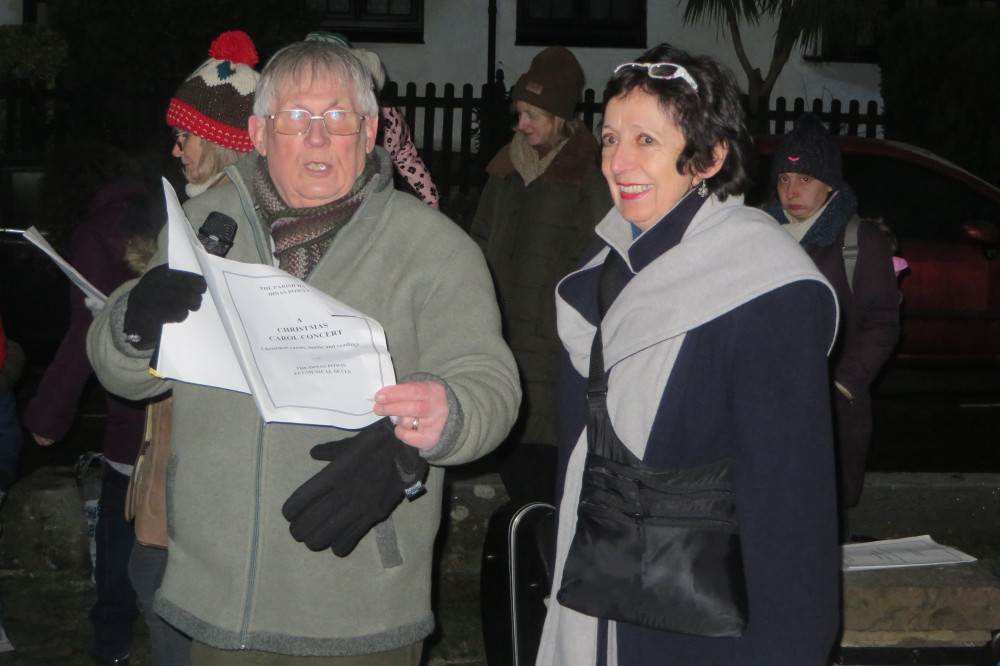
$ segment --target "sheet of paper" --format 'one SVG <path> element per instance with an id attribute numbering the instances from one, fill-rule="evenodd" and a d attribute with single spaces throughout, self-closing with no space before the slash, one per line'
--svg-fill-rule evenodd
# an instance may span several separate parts
<path id="1" fill-rule="evenodd" d="M 31 226 L 23 232 L 23 237 L 40 249 L 51 258 L 65 275 L 84 293 L 87 298 L 95 300 L 103 304 L 107 301 L 107 296 L 95 287 L 67 261 L 58 254 L 35 227 Z"/>
<path id="2" fill-rule="evenodd" d="M 214 299 L 206 294 L 199 309 L 190 313 L 184 323 L 164 325 L 157 357 L 156 373 L 161 376 L 188 382 L 247 393 L 251 392 L 240 363 L 232 346 Z M 168 216 L 168 265 L 174 269 L 204 274 L 197 256 L 199 250 L 207 256 L 190 225 L 173 189 L 164 178 L 163 184 Z"/>
<path id="3" fill-rule="evenodd" d="M 182 323 L 164 326 L 157 367 L 158 374 L 179 380 L 251 393 L 265 421 L 314 424 L 357 429 L 379 420 L 372 410 L 374 392 L 396 381 L 383 330 L 378 322 L 271 265 L 241 263 L 206 253 L 169 186 L 165 184 L 169 230 L 168 254 L 171 268 L 204 274 L 209 287 L 201 308 Z"/>
<path id="4" fill-rule="evenodd" d="M 234 340 L 244 358 L 254 396 L 266 420 L 327 425 L 356 429 L 378 420 L 372 411 L 375 391 L 396 381 L 383 330 L 375 321 L 284 272 L 271 266 L 236 263 L 210 256 L 210 261 L 218 267 L 223 279 L 218 286 L 224 298 L 230 299 L 240 319 L 234 321 Z"/>
<path id="5" fill-rule="evenodd" d="M 936 543 L 928 534 L 915 537 L 842 545 L 842 566 L 844 571 L 851 571 L 950 564 L 976 561 L 976 558 L 953 548 Z"/>

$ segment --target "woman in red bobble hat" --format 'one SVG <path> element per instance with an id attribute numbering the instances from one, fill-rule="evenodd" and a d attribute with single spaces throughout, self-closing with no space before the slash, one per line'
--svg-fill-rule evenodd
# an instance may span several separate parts
<path id="1" fill-rule="evenodd" d="M 244 31 L 230 31 L 222 34 L 212 43 L 207 60 L 183 82 L 170 102 L 166 119 L 174 134 L 173 155 L 180 159 L 187 183 L 185 190 L 190 198 L 228 181 L 224 169 L 253 151 L 247 127 L 259 74 L 253 67 L 259 62 L 252 39 Z M 172 398 L 168 397 L 148 406 L 146 437 L 136 468 L 145 467 L 146 473 L 133 475 L 131 495 L 136 500 L 131 507 L 135 518 L 136 538 L 129 565 L 129 574 L 149 630 L 154 666 L 188 666 L 191 662 L 191 639 L 167 623 L 154 611 L 154 595 L 162 581 L 167 562 L 165 506 L 166 465 L 153 465 L 154 459 L 165 463 L 169 456 Z M 133 264 L 146 264 L 155 248 L 147 248 L 129 257 Z"/>
<path id="2" fill-rule="evenodd" d="M 254 91 L 260 74 L 252 68 L 258 63 L 257 53 L 251 38 L 243 31 L 230 31 L 222 34 L 212 43 L 207 60 L 181 84 L 171 101 L 167 113 L 167 122 L 174 131 L 175 145 L 172 154 L 180 159 L 187 180 L 186 193 L 192 197 L 226 180 L 223 168 L 234 163 L 253 149 L 246 124 L 252 113 Z"/>

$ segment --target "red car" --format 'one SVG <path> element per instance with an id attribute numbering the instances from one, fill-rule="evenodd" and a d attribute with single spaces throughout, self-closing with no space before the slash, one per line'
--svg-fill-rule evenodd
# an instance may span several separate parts
<path id="1" fill-rule="evenodd" d="M 923 149 L 898 142 L 842 136 L 837 138 L 843 157 L 844 178 L 858 197 L 860 216 L 882 218 L 899 240 L 899 254 L 910 266 L 899 278 L 903 295 L 901 339 L 896 356 L 905 361 L 1000 361 L 1000 215 L 1000 189 L 955 165 Z M 771 160 L 781 136 L 757 137 L 759 187 L 747 197 L 747 203 L 758 206 L 765 198 Z"/>

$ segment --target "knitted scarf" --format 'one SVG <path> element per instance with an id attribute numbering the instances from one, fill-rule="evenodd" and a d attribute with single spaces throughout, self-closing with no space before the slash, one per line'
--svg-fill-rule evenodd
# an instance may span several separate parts
<path id="1" fill-rule="evenodd" d="M 561 142 L 550 150 L 543 158 L 539 158 L 537 151 L 529 144 L 522 132 L 516 132 L 510 144 L 510 156 L 513 166 L 522 177 L 526 186 L 542 175 L 552 162 L 560 150 L 566 144 L 566 140 Z"/>
<path id="2" fill-rule="evenodd" d="M 307 279 L 331 243 L 335 235 L 352 217 L 369 195 L 380 169 L 379 160 L 369 154 L 362 172 L 348 193 L 339 199 L 321 206 L 305 208 L 289 208 L 279 195 L 269 175 L 264 157 L 259 158 L 254 185 L 255 196 L 265 214 L 265 223 L 269 228 L 275 247 L 274 255 L 278 258 L 280 268 L 300 279 Z"/>
<path id="3" fill-rule="evenodd" d="M 858 202 L 856 197 L 849 185 L 845 183 L 836 192 L 836 196 L 832 197 L 821 211 L 800 240 L 802 246 L 809 246 L 826 247 L 838 240 L 840 234 L 857 211 Z M 780 200 L 776 195 L 762 205 L 763 211 L 771 215 L 779 224 L 788 224 L 789 221 L 782 208 Z"/>

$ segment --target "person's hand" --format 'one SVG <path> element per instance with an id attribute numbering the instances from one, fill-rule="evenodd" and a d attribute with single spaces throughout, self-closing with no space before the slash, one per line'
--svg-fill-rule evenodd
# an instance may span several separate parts
<path id="1" fill-rule="evenodd" d="M 404 498 L 414 499 L 421 494 L 429 466 L 416 449 L 399 441 L 393 433 L 393 427 L 389 419 L 382 419 L 349 438 L 317 445 L 311 449 L 313 459 L 329 461 L 327 466 L 299 487 L 284 503 L 281 514 L 289 521 L 291 536 L 315 552 L 331 547 L 336 556 L 347 557 L 373 526 L 385 520 Z"/>
<path id="2" fill-rule="evenodd" d="M 180 322 L 187 318 L 189 312 L 198 310 L 207 287 L 204 277 L 190 272 L 174 270 L 163 264 L 153 268 L 144 274 L 129 293 L 124 320 L 124 331 L 127 341 L 138 350 L 145 351 L 154 349 L 159 341 L 163 324 Z"/>
<path id="3" fill-rule="evenodd" d="M 449 414 L 446 392 L 441 384 L 430 381 L 422 381 L 385 387 L 375 394 L 375 402 L 374 413 L 381 416 L 396 417 L 395 436 L 408 445 L 422 449 L 430 449 L 438 443 Z"/>
<path id="4" fill-rule="evenodd" d="M 53 444 L 55 440 L 51 438 L 46 437 L 39 435 L 36 433 L 32 433 L 32 436 L 35 442 L 40 446 L 45 447 L 49 446 Z"/>

